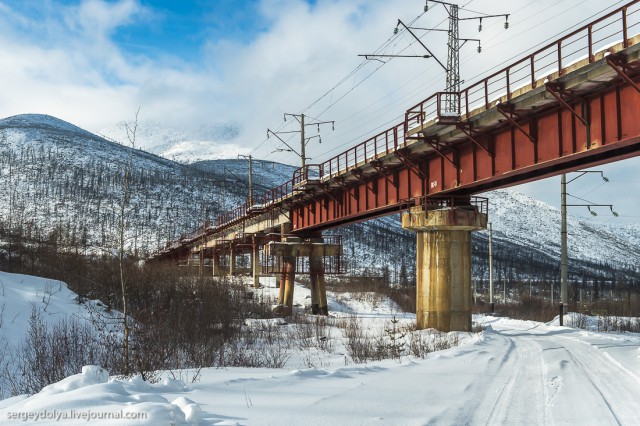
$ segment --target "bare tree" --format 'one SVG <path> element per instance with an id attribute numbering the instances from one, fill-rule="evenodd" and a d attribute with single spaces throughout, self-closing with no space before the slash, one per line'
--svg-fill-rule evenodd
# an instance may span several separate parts
<path id="1" fill-rule="evenodd" d="M 127 224 L 126 219 L 127 209 L 130 203 L 131 193 L 130 182 L 133 165 L 133 153 L 134 153 L 140 108 L 136 112 L 134 121 L 131 123 L 125 123 L 128 141 L 131 148 L 127 161 L 124 166 L 122 183 L 121 188 L 120 213 L 118 241 L 118 259 L 121 290 L 122 306 L 123 344 L 123 356 L 124 366 L 123 371 L 125 375 L 130 374 L 130 326 L 128 319 L 127 298 L 127 278 L 125 274 L 125 252 L 126 230 Z"/>

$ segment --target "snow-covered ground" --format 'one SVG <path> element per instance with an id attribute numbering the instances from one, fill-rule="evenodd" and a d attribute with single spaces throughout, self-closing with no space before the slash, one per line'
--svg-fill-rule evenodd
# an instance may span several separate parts
<path id="1" fill-rule="evenodd" d="M 637 402 L 640 398 L 640 334 L 606 334 L 557 326 L 557 319 L 547 324 L 476 315 L 473 320 L 485 329 L 478 333 L 458 333 L 459 346 L 429 354 L 424 358 L 403 355 L 400 360 L 388 360 L 356 364 L 348 359 L 341 331 L 331 328 L 325 337 L 332 349 L 324 352 L 325 360 L 315 360 L 318 366 L 307 369 L 309 354 L 302 350 L 294 351 L 283 369 L 215 368 L 201 370 L 199 380 L 190 382 L 197 372 L 181 371 L 166 375 L 160 383 L 150 384 L 136 378 L 126 380 L 112 377 L 98 367 L 90 366 L 32 396 L 17 396 L 0 401 L 0 424 L 87 424 L 88 419 L 94 424 L 161 425 L 184 424 L 218 425 L 371 424 L 490 424 L 494 425 L 531 424 L 638 424 Z M 2 334 L 17 335 L 22 315 L 19 311 L 32 303 L 41 306 L 44 294 L 54 285 L 59 289 L 51 295 L 47 309 L 53 315 L 83 315 L 72 293 L 61 283 L 20 275 L 0 273 L 2 303 L 9 314 L 0 328 Z M 374 334 L 382 327 L 388 328 L 394 315 L 405 325 L 416 320 L 412 314 L 399 315 L 394 303 L 371 294 L 340 294 L 329 294 L 331 315 L 335 321 L 354 319 L 353 314 Z M 295 290 L 295 304 L 301 308 L 309 302 L 309 291 L 298 285 Z M 264 286 L 256 296 L 274 296 L 278 291 L 271 280 L 263 279 Z M 280 320 L 269 320 L 283 327 L 291 326 Z"/>
<path id="2" fill-rule="evenodd" d="M 63 319 L 75 318 L 88 325 L 92 325 L 92 313 L 100 312 L 103 316 L 113 317 L 113 313 L 106 312 L 106 306 L 99 301 L 80 300 L 77 294 L 68 289 L 67 284 L 60 281 L 19 274 L 12 274 L 0 271 L 0 355 L 2 349 L 6 347 L 16 348 L 21 344 L 29 327 L 29 322 L 32 312 L 32 307 L 41 311 L 43 323 L 52 325 Z"/>

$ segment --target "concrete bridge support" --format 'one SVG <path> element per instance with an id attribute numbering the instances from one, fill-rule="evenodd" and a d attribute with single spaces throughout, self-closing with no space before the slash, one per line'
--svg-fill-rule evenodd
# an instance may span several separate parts
<path id="1" fill-rule="evenodd" d="M 229 270 L 228 272 L 229 276 L 234 276 L 236 273 L 236 255 L 235 250 L 232 243 L 231 245 L 230 243 L 229 254 Z"/>
<path id="2" fill-rule="evenodd" d="M 443 331 L 471 331 L 471 231 L 486 229 L 487 215 L 479 212 L 470 206 L 425 210 L 420 206 L 412 208 L 410 212 L 402 214 L 402 227 L 417 232 L 416 284 L 417 288 L 416 317 L 418 329 L 434 328 Z"/>
<path id="3" fill-rule="evenodd" d="M 220 254 L 214 251 L 212 257 L 212 273 L 214 277 L 224 275 L 224 273 L 221 269 L 220 260 Z"/>
<path id="4" fill-rule="evenodd" d="M 281 313 L 284 317 L 292 315 L 294 290 L 294 285 L 296 270 L 296 257 L 291 254 L 291 250 L 287 250 L 289 251 L 283 255 L 282 260 L 283 269 L 282 271 L 281 294 L 283 294 L 283 299 L 281 304 L 282 308 Z"/>
<path id="5" fill-rule="evenodd" d="M 310 256 L 309 261 L 311 294 L 312 314 L 328 315 L 328 310 L 326 292 L 323 257 L 316 252 L 313 252 Z"/>
<path id="6" fill-rule="evenodd" d="M 260 271 L 261 273 L 259 250 L 260 246 L 257 243 L 254 236 L 252 243 L 251 262 L 253 281 L 254 288 L 260 288 Z"/>
<path id="7" fill-rule="evenodd" d="M 294 281 L 296 273 L 310 274 L 312 310 L 313 314 L 328 315 L 327 297 L 326 296 L 324 258 L 341 255 L 342 251 L 342 244 L 325 243 L 322 236 L 304 237 L 287 235 L 282 237 L 281 242 L 271 242 L 265 246 L 266 255 L 277 257 L 277 270 L 281 275 L 279 302 L 279 313 L 285 316 L 291 315 L 293 306 Z M 297 258 L 309 258 L 308 269 L 297 271 Z M 305 268 L 305 262 L 300 264 Z"/>

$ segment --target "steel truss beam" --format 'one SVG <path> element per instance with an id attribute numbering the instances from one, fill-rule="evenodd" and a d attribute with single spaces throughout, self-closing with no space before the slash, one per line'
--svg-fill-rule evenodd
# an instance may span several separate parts
<path id="1" fill-rule="evenodd" d="M 428 177 L 412 159 L 411 160 L 410 154 L 406 154 L 409 152 L 408 148 L 402 148 L 395 151 L 394 154 L 401 162 L 411 170 L 417 174 L 420 178 L 424 180 L 428 178 Z"/>
<path id="2" fill-rule="evenodd" d="M 444 159 L 448 161 L 455 168 L 459 171 L 459 164 L 455 160 L 455 155 L 453 160 L 446 155 L 442 150 L 443 147 L 447 147 L 451 148 L 450 146 L 441 144 L 437 138 L 430 138 L 425 136 L 422 140 L 432 148 Z"/>
<path id="3" fill-rule="evenodd" d="M 366 179 L 365 179 L 363 171 L 359 169 L 353 169 L 352 171 L 351 169 L 351 174 L 356 177 L 356 178 L 361 184 L 365 186 L 365 189 L 370 191 L 373 195 L 377 195 L 376 191 L 372 188 L 370 188 Z"/>
<path id="4" fill-rule="evenodd" d="M 358 197 L 356 197 L 356 195 L 351 193 L 350 188 L 346 185 L 344 177 L 337 177 L 336 176 L 335 181 L 342 190 L 350 196 L 352 197 L 354 201 L 358 201 Z"/>

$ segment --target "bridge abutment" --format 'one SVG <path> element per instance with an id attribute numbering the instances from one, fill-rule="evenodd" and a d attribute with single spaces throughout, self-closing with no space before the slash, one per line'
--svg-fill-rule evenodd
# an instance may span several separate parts
<path id="1" fill-rule="evenodd" d="M 479 212 L 474 206 L 463 206 L 429 209 L 418 205 L 402 215 L 402 227 L 417 232 L 416 285 L 417 289 L 416 318 L 418 329 L 434 328 L 443 331 L 471 331 L 471 232 L 487 228 L 487 214 Z"/>

